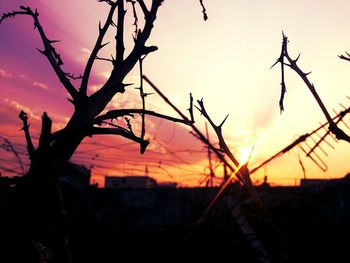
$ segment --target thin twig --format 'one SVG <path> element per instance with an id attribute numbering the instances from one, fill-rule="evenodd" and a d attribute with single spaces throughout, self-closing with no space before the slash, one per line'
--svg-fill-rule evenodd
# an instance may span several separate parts
<path id="1" fill-rule="evenodd" d="M 140 90 L 140 95 L 142 103 L 142 108 L 144 112 L 145 110 L 145 97 L 143 85 L 143 77 L 142 79 L 143 71 L 143 63 L 142 65 L 143 60 L 141 57 L 139 60 L 140 85 L 139 92 Z M 141 113 L 141 138 L 144 139 L 145 133 L 145 114 L 143 113 Z"/>
<path id="2" fill-rule="evenodd" d="M 204 21 L 208 20 L 208 17 L 205 6 L 204 5 L 203 0 L 199 0 L 200 4 L 202 8 L 203 17 Z"/>

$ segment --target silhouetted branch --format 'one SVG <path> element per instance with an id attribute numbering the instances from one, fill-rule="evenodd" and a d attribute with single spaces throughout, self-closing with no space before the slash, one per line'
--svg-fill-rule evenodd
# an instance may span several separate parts
<path id="1" fill-rule="evenodd" d="M 15 11 L 11 12 L 5 13 L 1 16 L 0 21 L 0 25 L 2 21 L 8 18 L 13 18 L 17 15 L 27 15 L 29 14 L 25 11 Z"/>
<path id="2" fill-rule="evenodd" d="M 29 130 L 28 118 L 26 113 L 22 110 L 19 115 L 19 117 L 22 121 L 23 122 L 23 126 L 21 130 L 23 130 L 24 131 L 27 145 L 27 149 L 30 159 L 32 159 L 34 152 L 35 154 L 35 149 L 33 144 L 31 138 Z"/>
<path id="3" fill-rule="evenodd" d="M 130 133 L 134 134 L 130 120 L 130 118 L 124 117 L 125 120 L 127 124 L 128 129 Z M 140 139 L 145 140 L 143 138 Z"/>
<path id="4" fill-rule="evenodd" d="M 112 119 L 116 119 L 120 117 L 127 116 L 129 116 L 133 114 L 144 114 L 168 120 L 173 122 L 177 122 L 186 124 L 190 124 L 192 122 L 189 120 L 185 120 L 161 114 L 153 111 L 140 109 L 120 109 L 118 110 L 112 110 L 103 115 L 101 115 L 95 118 L 93 122 L 95 124 L 100 124 L 105 120 Z"/>
<path id="5" fill-rule="evenodd" d="M 144 74 L 143 78 L 156 92 L 164 101 L 180 115 L 183 120 L 187 121 L 193 130 L 194 132 L 191 134 L 193 135 L 200 140 L 206 145 L 215 153 L 219 160 L 226 164 L 229 169 L 233 172 L 235 171 L 235 168 L 226 160 L 221 151 L 217 149 L 214 145 L 209 142 L 204 134 L 195 126 L 194 121 L 189 120 L 165 95 L 157 88 L 153 82 L 151 82 Z M 241 178 L 239 174 L 238 173 L 237 177 L 244 185 L 244 180 Z"/>
<path id="6" fill-rule="evenodd" d="M 128 132 L 129 131 L 125 128 L 121 126 L 114 124 L 111 120 L 111 122 L 104 121 L 100 124 L 102 124 L 102 123 L 113 127 L 116 128 L 124 130 Z M 132 117 L 133 117 L 133 115 L 129 115 Z"/>
<path id="7" fill-rule="evenodd" d="M 78 92 L 67 77 L 63 70 L 61 69 L 61 65 L 63 65 L 63 62 L 60 56 L 52 45 L 54 43 L 58 41 L 53 41 L 48 39 L 39 20 L 39 14 L 36 9 L 34 13 L 30 7 L 19 6 L 23 11 L 17 11 L 4 14 L 1 18 L 0 22 L 6 18 L 11 17 L 18 15 L 28 15 L 32 17 L 34 21 L 34 26 L 38 31 L 42 40 L 45 50 L 37 50 L 45 56 L 46 56 L 59 79 L 65 88 L 73 99 L 75 102 L 78 98 Z"/>
<path id="8" fill-rule="evenodd" d="M 123 63 L 124 59 L 124 53 L 125 49 L 124 44 L 124 17 L 125 19 L 126 10 L 124 10 L 124 0 L 118 0 L 118 14 L 117 27 L 115 39 L 116 39 L 116 60 L 115 67 L 121 67 Z"/>
<path id="9" fill-rule="evenodd" d="M 205 22 L 208 18 L 207 14 L 206 9 L 203 3 L 203 0 L 199 0 L 200 4 L 202 8 L 203 18 Z"/>
<path id="10" fill-rule="evenodd" d="M 129 132 L 124 129 L 116 128 L 109 128 L 97 127 L 93 127 L 91 130 L 91 135 L 100 135 L 104 134 L 106 135 L 110 134 L 119 135 L 126 138 L 136 142 L 140 144 L 141 148 L 140 151 L 142 155 L 145 151 L 149 143 L 149 142 L 140 138 Z"/>
<path id="11" fill-rule="evenodd" d="M 111 62 L 112 64 L 116 61 L 112 58 L 112 59 L 103 58 L 96 56 L 96 58 L 94 59 L 98 60 Z"/>
<path id="12" fill-rule="evenodd" d="M 281 52 L 280 56 L 275 63 L 271 68 L 275 66 L 278 63 L 282 64 L 281 65 L 281 93 L 279 102 L 280 112 L 282 113 L 284 110 L 284 104 L 283 106 L 284 97 L 286 90 L 285 80 L 284 69 L 284 49 L 287 44 L 287 40 L 285 37 L 283 31 L 282 33 L 283 37 L 283 41 L 282 45 Z"/>
<path id="13" fill-rule="evenodd" d="M 155 21 L 157 12 L 159 8 L 162 4 L 164 0 L 153 0 L 152 3 L 151 9 L 145 17 L 146 18 L 145 25 L 142 31 L 139 31 L 136 38 L 134 47 L 130 54 L 129 55 L 125 60 L 124 66 L 126 71 L 130 71 L 142 55 L 147 55 L 148 53 L 156 51 L 158 48 L 155 46 L 146 47 L 145 44 L 146 41 L 149 37 L 153 27 L 154 21 Z M 139 3 L 141 2 L 140 0 Z"/>
<path id="14" fill-rule="evenodd" d="M 193 97 L 191 92 L 190 94 L 190 106 L 188 110 L 190 114 L 191 122 L 195 123 L 194 122 L 193 107 Z"/>
<path id="15" fill-rule="evenodd" d="M 143 0 L 136 0 L 140 6 L 142 11 L 143 11 L 143 12 L 145 16 L 145 18 L 148 17 L 149 13 L 149 11 L 146 6 Z"/>
<path id="16" fill-rule="evenodd" d="M 97 114 L 101 112 L 117 92 L 121 93 L 125 92 L 125 85 L 122 83 L 125 77 L 133 68 L 141 57 L 141 56 L 146 55 L 158 49 L 156 46 L 144 46 L 151 33 L 158 9 L 164 0 L 153 0 L 152 3 L 151 9 L 145 17 L 145 24 L 143 30 L 138 30 L 138 34 L 135 38 L 135 43 L 133 48 L 129 55 L 124 60 L 124 46 L 122 37 L 123 33 L 123 27 L 125 10 L 119 6 L 118 11 L 118 21 L 117 34 L 116 61 L 110 76 L 104 85 L 96 92 L 90 96 L 90 101 L 93 105 L 97 105 L 96 110 Z"/>
<path id="17" fill-rule="evenodd" d="M 200 112 L 208 121 L 214 130 L 219 140 L 219 144 L 222 151 L 225 152 L 235 165 L 236 167 L 240 166 L 239 162 L 238 161 L 234 156 L 228 147 L 223 137 L 222 132 L 222 127 L 224 123 L 228 117 L 228 114 L 221 123 L 221 124 L 217 126 L 214 123 L 208 114 L 205 108 L 204 104 L 203 99 L 201 100 L 197 100 L 199 107 L 196 106 L 196 107 Z"/>
<path id="18" fill-rule="evenodd" d="M 38 150 L 40 149 L 40 150 L 45 152 L 48 148 L 49 149 L 51 141 L 51 135 L 52 121 L 48 116 L 46 112 L 44 112 L 42 118 L 42 125 L 41 134 L 40 134 Z"/>
<path id="19" fill-rule="evenodd" d="M 104 2 L 112 6 L 114 3 L 113 1 L 109 0 L 98 0 L 98 2 Z"/>
<path id="20" fill-rule="evenodd" d="M 345 60 L 350 61 L 350 54 L 347 52 L 345 52 L 347 56 L 341 55 L 338 56 L 339 58 Z"/>
<path id="21" fill-rule="evenodd" d="M 15 157 L 17 160 L 22 172 L 22 175 L 25 175 L 25 171 L 23 163 L 17 151 L 13 145 L 9 140 L 4 137 L 0 135 L 0 139 L 1 137 L 3 139 L 5 143 L 2 147 L 8 151 L 12 152 Z M 18 172 L 13 169 L 17 169 L 16 168 L 12 169 L 6 169 L 6 167 L 1 167 L 2 169 L 13 173 L 18 174 Z"/>
<path id="22" fill-rule="evenodd" d="M 337 139 L 342 140 L 346 140 L 344 141 L 350 142 L 350 137 L 334 123 L 324 104 L 318 94 L 313 84 L 309 80 L 307 76 L 312 72 L 305 73 L 301 70 L 297 64 L 300 55 L 300 53 L 296 59 L 292 59 L 289 54 L 287 49 L 288 39 L 283 33 L 282 50 L 281 55 L 275 64 L 278 63 L 284 64 L 288 66 L 292 69 L 299 75 L 311 92 L 319 105 L 327 120 L 329 124 L 329 130 L 335 135 Z M 286 58 L 289 64 L 285 64 L 281 58 L 282 57 Z M 282 83 L 284 83 L 284 70 L 282 72 Z M 283 66 L 282 69 L 283 70 Z M 283 101 L 283 97 L 282 98 Z"/>
<path id="23" fill-rule="evenodd" d="M 136 3 L 136 1 L 131 0 L 127 0 L 125 1 L 131 3 L 133 12 L 134 19 L 134 23 L 133 24 L 135 27 L 135 32 L 134 30 L 135 36 L 135 37 L 137 36 L 138 28 L 138 18 L 135 5 Z"/>
<path id="24" fill-rule="evenodd" d="M 139 88 L 141 100 L 142 102 L 142 109 L 145 110 L 145 98 L 146 96 L 144 92 L 143 85 L 143 77 L 142 79 L 143 72 L 143 68 L 142 64 L 143 60 L 144 59 L 140 58 L 139 61 L 140 80 L 140 88 Z M 143 112 L 141 115 L 141 138 L 144 139 L 145 133 L 145 115 Z"/>
<path id="25" fill-rule="evenodd" d="M 111 7 L 105 23 L 102 28 L 100 23 L 99 26 L 99 34 L 94 47 L 87 62 L 83 75 L 83 76 L 80 89 L 80 93 L 84 95 L 86 95 L 87 91 L 88 82 L 92 67 L 95 59 L 100 49 L 101 49 L 106 45 L 102 45 L 102 42 L 107 31 L 110 25 L 113 23 L 112 18 L 118 3 L 118 2 L 114 3 L 111 1 L 99 1 L 101 2 L 105 2 L 109 3 Z"/>
<path id="26" fill-rule="evenodd" d="M 83 76 L 81 74 L 76 76 L 75 74 L 67 73 L 66 71 L 65 75 L 70 78 L 74 80 L 82 79 Z"/>

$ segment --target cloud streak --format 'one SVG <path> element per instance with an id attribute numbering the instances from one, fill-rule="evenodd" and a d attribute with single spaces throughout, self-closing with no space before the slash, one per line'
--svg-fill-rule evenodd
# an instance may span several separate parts
<path id="1" fill-rule="evenodd" d="M 45 84 L 44 83 L 35 81 L 34 83 L 33 81 L 33 86 L 36 87 L 40 88 L 44 90 L 48 90 L 48 86 Z"/>

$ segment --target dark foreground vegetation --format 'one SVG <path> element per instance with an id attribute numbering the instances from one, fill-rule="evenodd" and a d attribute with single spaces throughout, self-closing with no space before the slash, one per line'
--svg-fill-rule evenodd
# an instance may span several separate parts
<path id="1" fill-rule="evenodd" d="M 268 254 L 267 262 L 348 262 L 347 246 L 350 239 L 350 182 L 347 178 L 323 185 L 306 187 L 259 187 L 257 191 L 271 215 L 282 236 L 278 238 L 258 216 L 248 194 L 232 185 L 207 214 L 203 216 L 203 212 L 218 190 L 214 188 L 206 189 L 99 189 L 95 188 L 81 189 L 64 186 L 60 187 L 65 207 L 55 198 L 46 201 L 47 211 L 40 213 L 40 208 L 33 203 L 26 203 L 26 198 L 18 195 L 18 190 L 8 187 L 1 187 L 0 227 L 1 231 L 1 262 L 124 262 L 263 262 L 249 242 L 249 233 L 242 234 L 241 221 L 233 216 L 232 209 L 223 200 L 229 196 L 240 206 L 240 214 L 253 229 L 252 236 L 256 236 Z"/>

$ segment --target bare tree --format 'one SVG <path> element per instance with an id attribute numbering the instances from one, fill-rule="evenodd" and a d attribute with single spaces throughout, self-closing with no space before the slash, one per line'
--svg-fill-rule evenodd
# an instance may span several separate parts
<path id="1" fill-rule="evenodd" d="M 63 86 L 70 95 L 69 101 L 74 105 L 74 112 L 64 128 L 53 133 L 51 131 L 52 122 L 45 112 L 42 119 L 42 129 L 38 147 L 35 149 L 31 141 L 25 113 L 21 113 L 21 117 L 31 163 L 27 177 L 32 181 L 47 184 L 56 180 L 60 170 L 73 154 L 85 137 L 106 134 L 122 136 L 139 144 L 141 154 L 144 153 L 149 143 L 145 138 L 145 114 L 175 122 L 190 124 L 193 120 L 189 121 L 168 116 L 154 111 L 146 110 L 145 103 L 145 98 L 148 94 L 144 92 L 141 77 L 139 87 L 142 103 L 142 107 L 138 109 L 120 109 L 112 110 L 102 114 L 108 104 L 117 93 L 124 93 L 127 85 L 123 80 L 138 62 L 140 66 L 140 76 L 142 76 L 142 62 L 148 54 L 157 50 L 157 46 L 147 46 L 146 42 L 151 34 L 158 11 L 164 0 L 152 0 L 149 8 L 143 0 L 98 0 L 110 6 L 108 15 L 104 23 L 99 25 L 99 33 L 82 75 L 77 76 L 64 71 L 62 67 L 63 63 L 61 56 L 54 46 L 56 41 L 47 36 L 39 18 L 39 11 L 21 5 L 19 10 L 3 14 L 1 18 L 0 23 L 6 19 L 18 16 L 28 16 L 34 20 L 34 27 L 39 34 L 43 45 L 43 49 L 38 49 L 47 59 Z M 89 81 L 93 65 L 96 60 L 102 60 L 112 64 L 112 69 L 106 82 L 93 94 L 88 95 Z M 133 13 L 135 30 L 133 46 L 130 53 L 126 54 L 124 44 L 124 22 L 128 4 Z M 104 42 L 107 30 L 113 26 L 115 32 L 115 53 L 109 58 L 98 57 L 100 51 L 110 42 Z M 136 115 L 141 115 L 141 135 L 134 134 L 130 118 Z M 144 19 L 143 28 L 138 28 L 138 12 L 142 12 Z M 120 125 L 113 123 L 113 119 L 124 118 L 126 125 Z M 72 83 L 72 79 L 81 79 L 80 87 Z M 206 11 L 202 2 L 200 1 L 204 18 L 207 19 Z"/>

